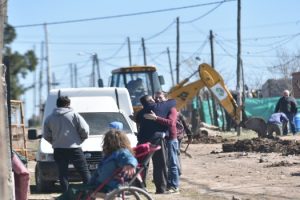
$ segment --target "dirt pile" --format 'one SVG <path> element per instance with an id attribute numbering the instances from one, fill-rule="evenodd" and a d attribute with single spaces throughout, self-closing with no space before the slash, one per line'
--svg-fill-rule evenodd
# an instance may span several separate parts
<path id="1" fill-rule="evenodd" d="M 269 153 L 274 152 L 281 153 L 285 156 L 290 155 L 299 155 L 300 153 L 300 141 L 290 140 L 283 140 L 277 137 L 273 138 L 258 138 L 239 140 L 234 143 L 224 143 L 222 146 L 223 152 L 238 152 L 242 151 L 249 152 L 254 152 Z"/>
<path id="2" fill-rule="evenodd" d="M 192 143 L 195 144 L 203 143 L 204 144 L 215 144 L 220 143 L 229 142 L 229 140 L 221 138 L 223 137 L 219 135 L 218 135 L 212 131 L 203 130 L 203 129 L 197 132 L 194 136 L 193 134 L 193 139 Z"/>

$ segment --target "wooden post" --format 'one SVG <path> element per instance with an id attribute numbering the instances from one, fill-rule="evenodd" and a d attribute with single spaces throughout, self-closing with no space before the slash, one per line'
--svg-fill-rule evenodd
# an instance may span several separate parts
<path id="1" fill-rule="evenodd" d="M 179 81 L 180 66 L 179 59 L 180 55 L 179 57 L 180 49 L 180 37 L 179 33 L 180 35 L 179 28 L 179 18 L 178 16 L 176 20 L 177 22 L 177 27 L 176 42 L 177 46 L 176 51 L 176 83 L 178 84 L 180 80 Z"/>
<path id="2" fill-rule="evenodd" d="M 242 88 L 241 85 L 241 0 L 238 0 L 237 3 L 238 16 L 237 17 L 237 88 L 237 103 L 238 107 L 241 107 L 242 100 L 241 89 Z M 242 120 L 242 110 L 239 111 L 239 123 L 237 126 L 237 135 L 240 136 L 241 132 L 241 128 L 240 123 Z"/>
<path id="3" fill-rule="evenodd" d="M 212 124 L 216 126 L 219 126 L 218 119 L 218 115 L 217 111 L 216 102 L 215 98 L 212 98 L 213 115 L 213 119 Z M 211 29 L 210 32 L 210 39 L 211 55 L 211 62 L 212 68 L 216 68 L 214 66 L 214 51 L 213 40 L 214 36 L 213 38 L 213 33 Z"/>
<path id="4" fill-rule="evenodd" d="M 131 38 L 127 37 L 128 49 L 129 62 L 129 66 L 132 66 L 132 62 L 131 53 L 131 44 L 130 39 Z"/>
<path id="5" fill-rule="evenodd" d="M 174 81 L 173 72 L 171 59 L 170 54 L 169 48 L 167 48 L 168 60 L 169 61 L 170 73 L 172 82 L 172 86 L 174 86 L 175 85 Z"/>
<path id="6" fill-rule="evenodd" d="M 143 51 L 144 63 L 145 67 L 147 64 L 146 55 L 146 51 L 144 38 L 142 38 L 142 47 Z"/>
<path id="7" fill-rule="evenodd" d="M 7 100 L 6 102 L 7 96 L 6 90 L 5 73 L 5 67 L 3 64 L 3 57 L 1 52 L 0 57 L 1 66 L 0 64 L 0 76 L 1 80 L 0 85 L 0 130 L 0 161 L 1 159 L 0 166 L 0 189 L 1 199 L 5 199 L 12 200 L 14 199 L 14 192 L 12 167 L 11 158 L 10 142 L 8 126 L 7 105 Z M 7 1 L 3 0 L 0 0 L 0 6 L 1 4 L 0 11 L 0 49 L 2 53 L 4 44 L 3 42 L 4 24 L 6 20 L 6 15 Z"/>

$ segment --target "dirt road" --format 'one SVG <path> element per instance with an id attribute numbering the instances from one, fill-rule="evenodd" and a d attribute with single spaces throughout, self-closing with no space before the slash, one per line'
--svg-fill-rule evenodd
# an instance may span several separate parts
<path id="1" fill-rule="evenodd" d="M 266 199 L 264 200 L 300 199 L 299 195 L 300 179 L 300 157 L 295 155 L 283 156 L 279 153 L 264 153 L 240 152 L 222 153 L 222 143 L 217 144 L 191 144 L 188 151 L 189 156 L 182 154 L 182 160 L 183 172 L 181 179 L 180 194 L 164 195 L 158 195 L 154 194 L 154 189 L 153 185 L 149 185 L 149 191 L 153 198 L 157 200 L 165 200 L 166 198 L 182 200 L 199 199 L 217 200 L 222 199 L 231 199 L 242 200 L 246 199 L 255 200 Z M 31 194 L 28 199 L 50 199 L 58 195 L 56 192 L 49 194 Z M 30 168 L 31 173 L 34 174 L 34 169 Z M 35 166 L 32 161 L 29 166 Z M 34 181 L 32 181 L 32 187 L 34 190 Z M 294 139 L 292 135 L 289 139 Z"/>

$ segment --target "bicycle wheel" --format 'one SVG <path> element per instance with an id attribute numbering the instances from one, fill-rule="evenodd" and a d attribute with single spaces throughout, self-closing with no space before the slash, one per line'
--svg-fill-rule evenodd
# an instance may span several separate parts
<path id="1" fill-rule="evenodd" d="M 144 190 L 140 188 L 132 186 L 123 186 L 119 188 L 114 190 L 106 195 L 104 199 L 105 200 L 113 200 L 117 199 L 124 200 L 153 200 L 151 196 Z"/>

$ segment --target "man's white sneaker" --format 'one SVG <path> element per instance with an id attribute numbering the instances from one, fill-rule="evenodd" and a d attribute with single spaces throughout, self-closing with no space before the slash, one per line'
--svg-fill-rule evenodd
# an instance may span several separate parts
<path id="1" fill-rule="evenodd" d="M 166 192 L 166 194 L 179 194 L 180 192 L 179 193 L 179 188 L 170 187 L 172 188 L 168 188 Z"/>

